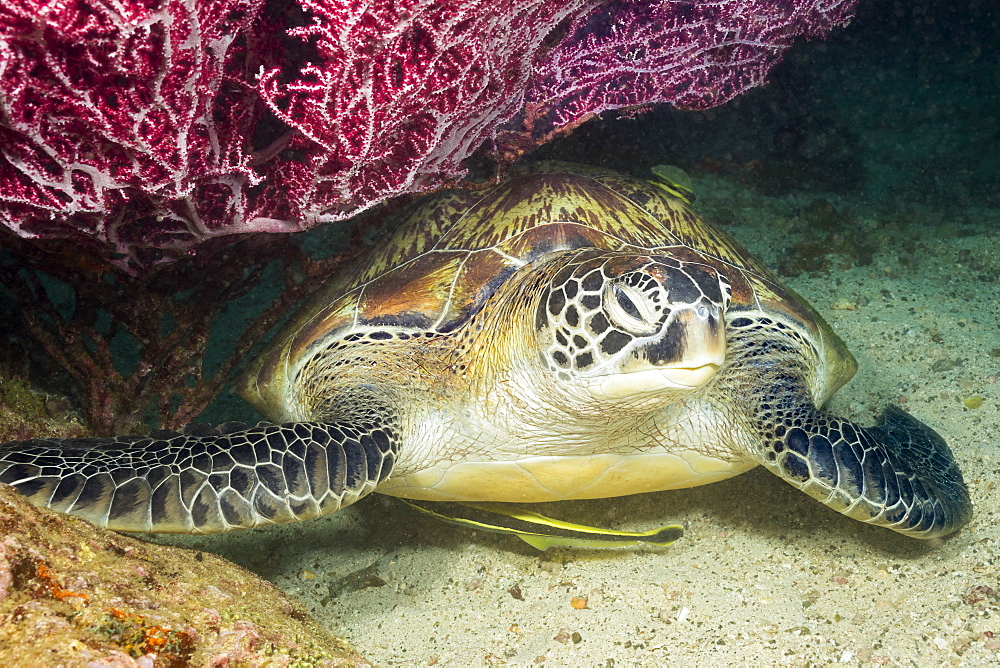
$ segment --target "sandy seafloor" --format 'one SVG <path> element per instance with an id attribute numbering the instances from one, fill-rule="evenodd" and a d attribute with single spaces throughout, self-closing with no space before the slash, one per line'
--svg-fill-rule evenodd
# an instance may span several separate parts
<path id="1" fill-rule="evenodd" d="M 854 212 L 841 233 L 877 243 L 871 264 L 859 265 L 835 255 L 830 270 L 786 279 L 788 284 L 811 302 L 846 341 L 861 365 L 857 377 L 828 404 L 830 410 L 868 424 L 885 404 L 895 402 L 936 429 L 950 444 L 964 472 L 976 509 L 974 519 L 960 533 L 944 541 L 921 542 L 842 517 L 762 469 L 704 487 L 615 499 L 540 505 L 538 510 L 560 518 L 616 528 L 642 530 L 677 521 L 686 525 L 686 536 L 669 548 L 606 550 L 555 548 L 543 554 L 512 537 L 473 533 L 417 515 L 393 499 L 375 495 L 333 516 L 303 524 L 209 538 L 171 539 L 219 553 L 264 576 L 304 603 L 318 620 L 379 665 L 542 665 L 609 666 L 764 664 L 1000 665 L 1000 420 L 998 414 L 1000 351 L 1000 223 L 997 211 L 912 206 L 897 214 L 907 225 L 820 192 L 768 198 L 728 178 L 697 177 L 698 209 L 740 222 L 725 227 L 772 267 L 798 239 L 809 239 L 797 217 L 814 198 L 825 197 L 837 208 Z M 586 609 L 571 606 L 573 597 L 586 598 Z"/>

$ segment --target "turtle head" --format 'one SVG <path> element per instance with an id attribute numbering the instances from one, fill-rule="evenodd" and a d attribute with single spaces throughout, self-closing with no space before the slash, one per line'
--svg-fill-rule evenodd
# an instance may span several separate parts
<path id="1" fill-rule="evenodd" d="M 571 258 L 551 279 L 537 309 L 535 322 L 542 361 L 558 378 L 585 387 L 594 398 L 619 399 L 665 390 L 691 391 L 707 383 L 724 361 L 726 347 L 724 314 L 730 298 L 730 286 L 723 276 L 710 266 L 667 257 L 618 252 L 587 251 Z"/>

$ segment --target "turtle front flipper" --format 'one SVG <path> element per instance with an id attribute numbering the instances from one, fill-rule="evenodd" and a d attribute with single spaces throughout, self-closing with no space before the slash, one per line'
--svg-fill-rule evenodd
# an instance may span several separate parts
<path id="1" fill-rule="evenodd" d="M 398 447 L 397 435 L 384 425 L 303 422 L 247 428 L 243 425 L 179 433 L 157 432 L 145 437 L 74 439 L 38 439 L 0 444 L 0 481 L 14 486 L 36 505 L 81 517 L 100 526 L 120 531 L 167 533 L 217 533 L 263 525 L 304 520 L 332 513 L 371 492 L 392 470 Z"/>
<path id="2" fill-rule="evenodd" d="M 962 475 L 945 441 L 933 430 L 895 406 L 887 408 L 876 426 L 864 428 L 846 420 L 830 416 L 809 406 L 789 406 L 783 411 L 780 403 L 774 405 L 762 456 L 763 462 L 769 469 L 806 493 L 849 517 L 888 528 L 912 537 L 925 539 L 944 536 L 959 530 L 971 516 L 972 506 Z"/>
<path id="3" fill-rule="evenodd" d="M 946 442 L 933 430 L 894 406 L 887 409 L 876 426 L 866 428 L 818 409 L 815 398 L 829 395 L 822 382 L 838 375 L 822 365 L 831 363 L 793 327 L 773 319 L 738 313 L 727 324 L 727 361 L 716 382 L 716 394 L 733 402 L 718 404 L 719 413 L 732 425 L 728 427 L 743 443 L 739 446 L 781 478 L 835 510 L 857 520 L 881 526 L 915 538 L 927 539 L 948 535 L 960 529 L 971 517 L 972 505 L 960 471 Z"/>

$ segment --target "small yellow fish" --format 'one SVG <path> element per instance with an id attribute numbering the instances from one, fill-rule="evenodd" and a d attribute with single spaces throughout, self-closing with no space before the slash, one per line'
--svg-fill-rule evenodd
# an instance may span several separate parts
<path id="1" fill-rule="evenodd" d="M 694 202 L 695 198 L 692 182 L 689 175 L 681 168 L 671 165 L 656 165 L 651 170 L 656 179 L 650 182 L 672 195 L 681 199 L 690 205 Z"/>
<path id="2" fill-rule="evenodd" d="M 628 546 L 644 543 L 659 546 L 669 546 L 683 535 L 683 527 L 679 525 L 669 525 L 650 531 L 638 532 L 618 531 L 567 522 L 547 517 L 531 511 L 505 504 L 414 501 L 401 499 L 407 505 L 439 520 L 477 530 L 514 535 L 535 548 L 544 551 L 553 546 L 598 547 L 613 547 Z"/>

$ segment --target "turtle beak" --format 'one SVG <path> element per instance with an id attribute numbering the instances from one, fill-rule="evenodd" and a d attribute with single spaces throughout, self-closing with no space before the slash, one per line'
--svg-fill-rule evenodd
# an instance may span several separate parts
<path id="1" fill-rule="evenodd" d="M 602 398 L 619 399 L 645 394 L 674 390 L 689 391 L 702 387 L 713 377 L 724 362 L 726 347 L 725 329 L 719 307 L 703 302 L 674 311 L 662 336 L 647 346 L 636 351 L 631 368 L 626 368 L 623 373 L 613 374 L 600 378 L 593 391 Z"/>
<path id="2" fill-rule="evenodd" d="M 715 374 L 725 360 L 726 344 L 725 327 L 718 307 L 703 302 L 675 312 L 662 337 L 646 349 L 647 358 L 651 364 L 659 369 L 669 383 L 679 388 L 697 388 L 708 382 Z"/>

